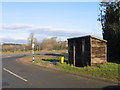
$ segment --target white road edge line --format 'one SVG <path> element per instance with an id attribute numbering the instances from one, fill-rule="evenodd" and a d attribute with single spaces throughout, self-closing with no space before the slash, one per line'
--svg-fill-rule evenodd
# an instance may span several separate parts
<path id="1" fill-rule="evenodd" d="M 25 79 L 14 73 L 9 70 L 8 70 L 5 68 L 2 69 L 4 70 L 17 77 L 26 82 L 29 81 Z"/>

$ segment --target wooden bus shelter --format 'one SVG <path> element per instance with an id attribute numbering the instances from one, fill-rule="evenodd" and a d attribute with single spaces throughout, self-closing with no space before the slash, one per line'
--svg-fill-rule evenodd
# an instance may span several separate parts
<path id="1" fill-rule="evenodd" d="M 68 62 L 69 64 L 73 64 L 74 66 L 81 67 L 88 66 L 89 64 L 89 66 L 101 64 L 105 64 L 107 61 L 107 52 L 106 41 L 101 39 L 99 39 L 95 37 L 89 35 L 87 36 L 73 38 L 69 38 L 68 41 Z"/>

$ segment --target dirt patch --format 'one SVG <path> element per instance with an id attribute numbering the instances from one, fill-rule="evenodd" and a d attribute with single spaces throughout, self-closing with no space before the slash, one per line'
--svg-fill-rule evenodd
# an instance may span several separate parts
<path id="1" fill-rule="evenodd" d="M 32 62 L 32 58 L 30 57 L 25 57 L 23 58 L 22 58 L 15 60 L 24 64 L 31 64 Z"/>
<path id="2" fill-rule="evenodd" d="M 53 58 L 57 58 L 58 56 L 46 55 L 45 56 L 41 56 L 35 57 L 36 60 L 41 59 L 48 59 Z"/>
<path id="3" fill-rule="evenodd" d="M 13 56 L 2 56 L 2 58 L 6 58 L 11 57 Z"/>

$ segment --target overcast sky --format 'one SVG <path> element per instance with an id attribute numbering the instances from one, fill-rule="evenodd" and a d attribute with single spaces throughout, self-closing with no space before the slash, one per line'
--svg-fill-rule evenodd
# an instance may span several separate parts
<path id="1" fill-rule="evenodd" d="M 27 38 L 28 38 L 30 33 L 33 32 L 35 33 L 35 37 L 40 41 L 45 38 L 50 37 L 57 37 L 61 40 L 67 40 L 67 38 L 78 37 L 86 35 L 91 35 L 100 38 L 102 38 L 102 32 L 100 22 L 98 21 L 97 20 L 99 12 L 99 2 L 3 2 L 2 5 L 2 21 L 3 19 L 2 26 L 3 24 L 2 33 L 1 31 L 0 39 L 2 39 L 2 42 L 11 43 L 27 43 Z"/>

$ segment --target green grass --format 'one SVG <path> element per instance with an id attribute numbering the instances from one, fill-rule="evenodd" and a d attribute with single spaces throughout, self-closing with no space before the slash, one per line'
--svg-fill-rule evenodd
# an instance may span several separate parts
<path id="1" fill-rule="evenodd" d="M 57 61 L 55 66 L 54 64 L 54 68 L 56 68 L 60 70 L 69 72 L 77 74 L 81 74 L 86 75 L 98 77 L 108 79 L 115 81 L 120 81 L 120 73 L 117 72 L 120 72 L 120 69 L 117 68 L 120 67 L 120 64 L 115 63 L 111 63 L 109 62 L 106 64 L 99 65 L 95 66 L 79 67 L 74 67 L 72 64 L 71 66 L 65 62 L 62 64 L 61 64 L 58 62 Z M 53 61 L 51 60 L 55 61 L 53 60 L 59 60 L 60 58 L 58 57 L 56 58 L 52 58 L 46 59 L 49 61 L 39 60 L 35 60 L 35 63 L 43 63 L 41 64 L 46 66 L 50 64 L 51 64 L 50 60 Z M 46 56 L 43 54 L 41 55 L 35 55 L 35 57 L 40 56 Z M 66 57 L 65 60 L 68 60 Z M 29 56 L 27 57 L 31 57 L 33 56 Z M 65 52 L 64 54 L 66 54 Z"/>
<path id="2" fill-rule="evenodd" d="M 42 60 L 34 60 L 34 63 L 38 63 L 43 61 Z"/>
<path id="3" fill-rule="evenodd" d="M 46 65 L 45 66 L 50 64 L 50 61 L 46 61 L 40 60 L 34 60 L 35 62 L 33 63 L 41 63 L 42 65 Z"/>
<path id="4" fill-rule="evenodd" d="M 118 68 L 120 65 L 115 63 L 109 63 L 102 65 L 95 66 L 91 66 L 80 68 L 82 67 L 77 67 L 71 66 L 65 63 L 63 64 L 58 63 L 56 66 L 56 68 L 58 68 L 64 71 L 66 71 L 78 74 L 82 74 L 86 75 L 95 76 L 97 77 L 109 79 L 115 81 L 120 81 L 119 73 L 117 72 L 120 72 L 120 70 Z"/>

